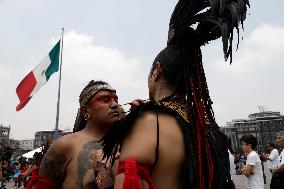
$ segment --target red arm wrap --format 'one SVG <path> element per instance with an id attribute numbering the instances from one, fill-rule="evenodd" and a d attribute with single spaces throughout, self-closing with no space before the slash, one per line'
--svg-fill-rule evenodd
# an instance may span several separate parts
<path id="1" fill-rule="evenodd" d="M 38 189 L 55 189 L 60 188 L 58 182 L 55 181 L 49 178 L 43 177 L 38 176 L 36 179 L 35 183 L 34 184 L 35 188 Z"/>
<path id="2" fill-rule="evenodd" d="M 145 180 L 149 186 L 149 189 L 154 189 L 154 185 L 150 175 L 150 169 L 148 166 L 144 165 L 142 165 L 136 162 L 136 159 L 131 158 L 119 163 L 118 170 L 118 174 L 123 173 L 125 173 L 125 177 L 123 183 L 123 189 L 140 189 L 140 187 L 141 179 Z"/>

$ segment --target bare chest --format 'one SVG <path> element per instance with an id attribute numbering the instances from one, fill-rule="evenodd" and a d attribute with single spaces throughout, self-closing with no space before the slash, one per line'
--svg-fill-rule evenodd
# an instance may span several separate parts
<path id="1" fill-rule="evenodd" d="M 95 189 L 97 184 L 96 177 L 96 173 L 97 165 L 98 163 L 103 161 L 102 158 L 101 143 L 100 143 L 93 141 L 89 141 L 82 145 L 76 147 L 73 153 L 73 156 L 68 165 L 66 171 L 66 175 L 64 181 L 62 185 L 62 188 L 75 189 Z"/>

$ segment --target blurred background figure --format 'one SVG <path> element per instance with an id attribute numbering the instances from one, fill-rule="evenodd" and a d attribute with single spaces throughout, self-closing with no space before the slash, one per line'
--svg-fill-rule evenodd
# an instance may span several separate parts
<path id="1" fill-rule="evenodd" d="M 272 169 L 272 171 L 273 175 L 271 180 L 270 189 L 283 189 L 284 187 L 284 131 L 280 131 L 277 135 L 277 139 L 276 141 L 278 146 L 282 149 L 279 158 L 279 165 L 276 169 Z"/>
<path id="2" fill-rule="evenodd" d="M 266 162 L 266 160 L 264 156 L 264 153 L 263 152 L 259 150 L 258 153 L 259 158 L 261 161 L 261 163 L 263 175 L 264 184 L 266 184 L 266 176 L 264 170 L 264 162 Z"/>
<path id="3" fill-rule="evenodd" d="M 241 159 L 241 154 L 239 152 L 235 152 L 235 162 L 234 160 L 235 167 L 235 171 L 236 175 L 241 175 L 242 174 L 242 170 L 243 166 Z"/>
<path id="4" fill-rule="evenodd" d="M 10 175 L 10 169 L 9 160 L 11 159 L 14 149 L 9 146 L 8 142 L 2 139 L 0 141 L 0 155 L 1 167 L 0 165 L 1 172 L 0 170 L 1 178 L 1 189 L 6 187 L 5 186 L 4 183 L 8 181 L 9 181 Z"/>
<path id="5" fill-rule="evenodd" d="M 27 162 L 25 157 L 20 157 L 19 159 L 20 169 L 20 173 L 17 178 L 17 186 L 20 187 L 21 187 L 23 183 L 24 186 L 25 188 L 26 183 L 24 178 L 23 177 L 24 173 L 29 169 L 29 164 Z"/>
<path id="6" fill-rule="evenodd" d="M 227 143 L 229 158 L 230 168 L 230 172 L 232 184 L 232 186 L 230 187 L 235 188 L 233 177 L 234 174 L 235 176 L 236 171 L 235 173 L 235 168 L 236 168 L 234 160 L 235 160 L 234 151 L 232 145 L 231 138 L 227 137 Z"/>
<path id="7" fill-rule="evenodd" d="M 234 151 L 232 145 L 231 140 L 228 136 L 227 140 L 228 150 L 230 165 L 230 169 L 231 179 L 233 174 L 235 175 L 236 172 L 235 171 L 236 166 L 235 165 L 235 158 Z"/>
<path id="8" fill-rule="evenodd" d="M 272 170 L 277 168 L 279 165 L 279 153 L 277 149 L 276 149 L 274 144 L 273 143 L 269 143 L 268 146 L 270 153 L 268 154 L 264 154 L 263 152 L 263 156 L 267 161 L 267 166 L 271 173 L 272 173 Z"/>

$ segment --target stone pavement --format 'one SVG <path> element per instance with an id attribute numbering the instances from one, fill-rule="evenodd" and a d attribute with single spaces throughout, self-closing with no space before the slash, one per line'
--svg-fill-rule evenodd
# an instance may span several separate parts
<path id="1" fill-rule="evenodd" d="M 16 189 L 16 186 L 15 188 L 14 183 L 10 182 L 9 183 L 5 183 L 5 188 L 8 189 Z M 1 189 L 2 189 L 2 188 L 1 187 Z M 3 189 L 4 189 L 4 188 L 3 187 Z"/>
<path id="2" fill-rule="evenodd" d="M 15 186 L 14 185 L 14 181 L 12 180 L 9 181 L 11 182 L 5 183 L 5 188 L 6 189 L 24 189 L 24 186 L 23 186 L 19 188 Z M 0 189 L 4 189 L 4 188 L 0 188 Z"/>

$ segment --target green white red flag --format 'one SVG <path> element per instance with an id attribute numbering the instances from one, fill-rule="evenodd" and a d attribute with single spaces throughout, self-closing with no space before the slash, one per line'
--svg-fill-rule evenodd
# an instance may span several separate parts
<path id="1" fill-rule="evenodd" d="M 49 79 L 51 75 L 59 70 L 60 45 L 60 39 L 46 57 L 24 78 L 16 88 L 16 92 L 20 101 L 21 102 L 17 105 L 16 110 L 17 111 L 21 110 L 29 101 L 32 97 Z"/>

